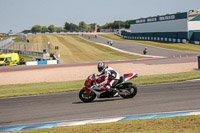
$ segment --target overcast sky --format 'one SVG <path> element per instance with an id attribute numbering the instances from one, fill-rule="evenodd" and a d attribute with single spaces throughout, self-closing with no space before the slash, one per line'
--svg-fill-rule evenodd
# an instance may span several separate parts
<path id="1" fill-rule="evenodd" d="M 58 27 L 63 27 L 65 22 L 73 23 L 77 24 L 81 21 L 86 21 L 84 22 L 88 24 L 93 23 L 97 23 L 98 25 L 102 25 L 108 22 L 112 22 L 116 20 L 123 20 L 121 21 L 137 19 L 141 17 L 146 17 L 160 15 L 164 15 L 168 13 L 172 13 L 188 11 L 192 9 L 200 9 L 200 0 L 0 0 L 0 33 L 6 33 L 10 30 L 13 30 L 13 32 L 20 32 L 26 29 L 31 29 L 32 26 L 38 24 L 42 26 L 48 26 L 52 24 Z"/>

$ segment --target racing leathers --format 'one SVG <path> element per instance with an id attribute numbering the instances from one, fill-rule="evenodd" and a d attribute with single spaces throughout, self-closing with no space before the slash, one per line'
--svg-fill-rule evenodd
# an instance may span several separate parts
<path id="1" fill-rule="evenodd" d="M 118 72 L 117 72 L 112 68 L 108 66 L 106 66 L 105 70 L 101 73 L 96 76 L 106 75 L 105 76 L 105 80 L 101 83 L 98 85 L 103 87 L 104 86 L 107 90 L 108 91 L 112 91 L 114 86 L 117 84 L 120 79 L 120 76 Z M 106 85 L 107 83 L 109 78 L 111 78 L 112 79 L 108 85 Z"/>

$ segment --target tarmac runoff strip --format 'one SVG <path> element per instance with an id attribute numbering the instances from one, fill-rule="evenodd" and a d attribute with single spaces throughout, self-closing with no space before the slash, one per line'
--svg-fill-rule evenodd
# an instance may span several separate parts
<path id="1" fill-rule="evenodd" d="M 121 117 L 109 118 L 105 118 L 89 120 L 82 120 L 70 121 L 56 122 L 50 123 L 34 124 L 28 125 L 14 126 L 4 127 L 0 127 L 0 132 L 20 131 L 24 130 L 41 129 L 57 127 L 68 126 L 83 125 L 88 124 L 105 123 L 121 121 L 135 120 L 146 119 L 159 118 L 163 118 L 179 116 L 197 115 L 200 115 L 200 112 L 179 112 L 175 113 L 171 113 L 159 114 L 143 115 L 135 116 Z"/>

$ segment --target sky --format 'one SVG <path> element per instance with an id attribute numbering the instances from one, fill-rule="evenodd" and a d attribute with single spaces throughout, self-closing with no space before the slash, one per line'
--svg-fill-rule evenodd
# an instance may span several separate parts
<path id="1" fill-rule="evenodd" d="M 48 26 L 52 24 L 56 27 L 64 27 L 65 22 L 77 24 L 78 25 L 80 21 L 84 21 L 87 24 L 96 23 L 99 25 L 104 25 L 105 23 L 112 22 L 120 20 L 122 21 L 138 19 L 138 18 L 145 17 L 160 15 L 164 15 L 169 13 L 184 12 L 188 11 L 192 9 L 200 9 L 200 0 L 0 0 L 0 33 L 7 33 L 11 30 L 15 33 L 31 29 L 31 27 L 37 24 L 44 26 Z"/>

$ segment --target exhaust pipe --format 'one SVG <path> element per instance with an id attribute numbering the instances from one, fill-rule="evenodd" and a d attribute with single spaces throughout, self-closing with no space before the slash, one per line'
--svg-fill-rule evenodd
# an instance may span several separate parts
<path id="1" fill-rule="evenodd" d="M 128 92 L 119 92 L 119 95 L 127 95 L 131 94 L 127 91 Z"/>

